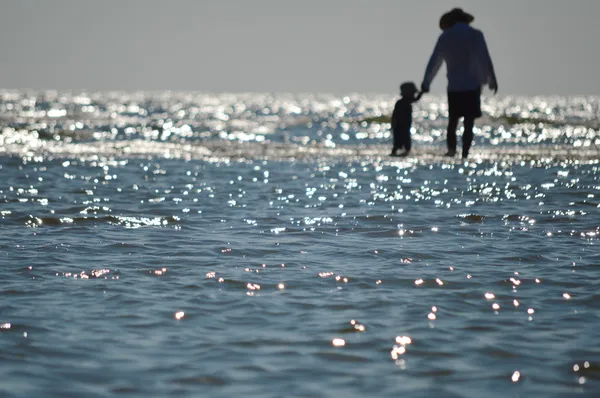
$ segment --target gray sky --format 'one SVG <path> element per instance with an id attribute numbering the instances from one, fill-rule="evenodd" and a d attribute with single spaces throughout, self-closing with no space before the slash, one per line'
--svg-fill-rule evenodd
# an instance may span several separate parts
<path id="1" fill-rule="evenodd" d="M 301 0 L 0 0 L 0 88 L 135 90 L 191 90 L 218 92 L 369 92 L 396 93 L 400 81 L 412 80 L 420 84 L 426 63 L 439 34 L 438 21 L 441 14 L 457 5 L 476 16 L 473 25 L 484 32 L 497 71 L 500 94 L 600 94 L 599 0 L 455 0 Z M 445 73 L 442 69 L 432 85 L 432 92 L 443 92 L 446 86 Z"/>

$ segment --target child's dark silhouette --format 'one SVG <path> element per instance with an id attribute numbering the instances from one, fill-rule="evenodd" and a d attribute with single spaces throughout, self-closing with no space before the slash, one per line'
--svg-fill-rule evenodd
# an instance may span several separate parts
<path id="1" fill-rule="evenodd" d="M 411 149 L 411 138 L 410 133 L 412 122 L 412 104 L 420 99 L 422 93 L 419 93 L 415 84 L 411 82 L 408 82 L 401 84 L 400 89 L 401 98 L 396 102 L 392 116 L 391 124 L 393 135 L 393 147 L 391 155 L 396 155 L 397 149 L 404 149 L 404 152 L 399 155 L 402 156 L 407 156 Z"/>

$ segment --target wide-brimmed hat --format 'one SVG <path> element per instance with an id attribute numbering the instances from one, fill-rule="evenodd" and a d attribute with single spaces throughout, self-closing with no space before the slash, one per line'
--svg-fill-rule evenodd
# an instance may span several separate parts
<path id="1" fill-rule="evenodd" d="M 466 24 L 470 23 L 475 19 L 471 14 L 467 13 L 460 8 L 455 8 L 450 11 L 442 15 L 439 22 L 439 25 L 442 30 L 451 27 L 455 24 L 459 22 L 468 23 Z"/>

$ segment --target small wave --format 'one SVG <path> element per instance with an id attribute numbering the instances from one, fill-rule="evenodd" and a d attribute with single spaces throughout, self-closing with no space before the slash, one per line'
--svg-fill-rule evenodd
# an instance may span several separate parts
<path id="1" fill-rule="evenodd" d="M 336 362 L 364 363 L 372 362 L 372 360 L 366 357 L 353 354 L 346 353 L 332 352 L 321 352 L 316 355 L 324 360 Z"/>
<path id="2" fill-rule="evenodd" d="M 483 215 L 469 213 L 467 214 L 461 214 L 457 216 L 462 219 L 465 222 L 477 223 L 481 223 L 485 221 L 486 217 Z"/>
<path id="3" fill-rule="evenodd" d="M 108 158 L 143 158 L 152 157 L 172 159 L 198 159 L 212 161 L 218 161 L 230 159 L 301 160 L 311 160 L 323 158 L 341 158 L 358 160 L 368 158 L 385 160 L 391 164 L 406 165 L 425 163 L 463 163 L 458 159 L 450 159 L 443 156 L 443 151 L 438 145 L 422 145 L 413 149 L 413 156 L 406 158 L 389 157 L 389 146 L 380 144 L 370 145 L 342 145 L 310 144 L 306 145 L 270 142 L 244 142 L 216 141 L 197 143 L 175 143 L 139 140 L 130 141 L 106 141 L 71 143 L 40 141 L 25 145 L 14 144 L 0 145 L 0 153 L 25 157 L 64 158 L 80 158 L 89 159 Z M 473 148 L 471 157 L 472 161 L 500 161 L 517 162 L 543 160 L 598 160 L 600 156 L 600 147 L 575 148 L 568 145 L 531 145 L 522 147 L 482 146 Z"/>
<path id="4" fill-rule="evenodd" d="M 222 386 L 227 384 L 227 380 L 219 377 L 213 376 L 192 376 L 186 377 L 174 378 L 170 380 L 171 383 L 185 385 L 193 385 L 198 384 L 205 385 Z"/>
<path id="5" fill-rule="evenodd" d="M 109 216 L 71 217 L 38 217 L 30 215 L 18 221 L 32 228 L 62 226 L 68 226 L 66 225 L 77 226 L 95 224 L 107 224 L 129 228 L 152 227 L 164 227 L 178 225 L 182 222 L 178 216 L 162 217 L 144 217 L 122 216 Z"/>

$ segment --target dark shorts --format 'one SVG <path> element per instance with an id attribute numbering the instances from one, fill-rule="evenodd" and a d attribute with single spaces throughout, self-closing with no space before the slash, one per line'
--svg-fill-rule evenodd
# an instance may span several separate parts
<path id="1" fill-rule="evenodd" d="M 482 116 L 480 96 L 481 96 L 481 89 L 462 92 L 448 92 L 448 102 L 449 116 L 458 118 L 462 117 L 473 118 L 477 118 Z"/>

